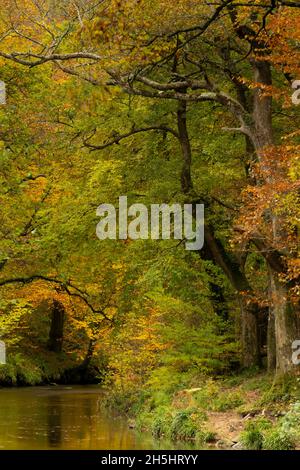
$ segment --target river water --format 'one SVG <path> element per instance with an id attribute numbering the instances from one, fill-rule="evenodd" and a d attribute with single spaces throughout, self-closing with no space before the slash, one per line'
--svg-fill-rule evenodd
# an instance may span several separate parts
<path id="1" fill-rule="evenodd" d="M 103 392 L 99 386 L 44 386 L 38 387 L 0 389 L 0 449 L 5 450 L 71 449 L 86 450 L 108 450 L 165 449 L 175 448 L 171 443 L 154 441 L 149 433 L 139 433 L 129 428 L 127 420 L 104 411 L 101 405 Z"/>

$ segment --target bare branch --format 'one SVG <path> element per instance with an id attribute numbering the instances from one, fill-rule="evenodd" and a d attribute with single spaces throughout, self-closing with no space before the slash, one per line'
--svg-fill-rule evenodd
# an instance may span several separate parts
<path id="1" fill-rule="evenodd" d="M 29 181 L 34 181 L 40 178 L 46 178 L 48 177 L 44 174 L 39 174 L 35 176 L 31 175 L 28 176 L 22 179 L 21 182 L 22 183 Z"/>
<path id="2" fill-rule="evenodd" d="M 215 20 L 217 20 L 220 14 L 233 0 L 226 0 L 219 4 L 218 5 L 214 12 L 207 20 L 203 25 L 197 25 L 193 27 L 185 28 L 183 28 L 179 30 L 177 30 L 169 35 L 169 37 L 173 37 L 180 33 L 187 32 L 199 31 L 201 34 L 205 32 Z"/>
<path id="3" fill-rule="evenodd" d="M 94 145 L 89 143 L 88 141 L 91 137 L 89 139 L 85 139 L 84 142 L 84 146 L 89 148 L 92 150 L 90 151 L 102 150 L 106 148 L 115 144 L 119 144 L 120 141 L 138 133 L 153 131 L 157 131 L 168 132 L 172 134 L 178 139 L 179 139 L 179 137 L 178 133 L 174 130 L 166 126 L 162 125 L 158 126 L 151 126 L 143 128 L 135 129 L 133 129 L 129 132 L 125 134 L 120 135 L 116 135 L 113 139 L 101 145 Z"/>
<path id="4" fill-rule="evenodd" d="M 101 56 L 93 53 L 85 52 L 77 52 L 73 53 L 61 54 L 56 53 L 48 55 L 36 54 L 28 52 L 26 53 L 16 52 L 9 54 L 0 51 L 0 57 L 5 58 L 26 66 L 32 67 L 40 65 L 50 61 L 63 61 L 77 59 L 91 59 L 96 61 L 101 60 Z M 31 60 L 29 59 L 39 59 L 37 60 Z"/>
<path id="5" fill-rule="evenodd" d="M 256 246 L 271 268 L 278 273 L 283 273 L 286 268 L 285 264 L 282 258 L 282 254 L 275 248 L 267 242 L 266 238 L 258 232 L 256 232 L 249 235 L 251 242 Z M 235 226 L 234 228 L 235 232 L 244 233 L 247 231 L 245 229 L 239 226 Z"/>
<path id="6" fill-rule="evenodd" d="M 143 83 L 148 86 L 155 89 L 162 91 L 175 90 L 180 90 L 190 88 L 193 90 L 200 89 L 208 89 L 208 87 L 207 83 L 196 81 L 198 80 L 188 80 L 176 82 L 164 83 L 160 83 L 143 76 L 137 76 L 136 81 Z"/>
<path id="7" fill-rule="evenodd" d="M 68 67 L 62 66 L 59 62 L 55 62 L 55 63 L 63 72 L 67 74 L 72 75 L 80 79 L 88 82 L 96 86 L 100 86 L 104 84 L 102 83 L 97 80 L 92 78 L 85 75 L 82 75 L 78 72 Z"/>

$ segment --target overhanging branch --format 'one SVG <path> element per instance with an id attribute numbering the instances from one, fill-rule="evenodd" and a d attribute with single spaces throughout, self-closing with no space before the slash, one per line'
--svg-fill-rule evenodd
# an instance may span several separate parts
<path id="1" fill-rule="evenodd" d="M 69 296 L 76 297 L 83 301 L 85 304 L 93 313 L 102 315 L 104 318 L 110 322 L 114 321 L 108 317 L 105 313 L 103 309 L 98 309 L 93 306 L 90 302 L 86 296 L 85 292 L 76 286 L 69 282 L 65 282 L 57 279 L 42 275 L 33 275 L 28 277 L 21 277 L 3 280 L 0 280 L 0 287 L 15 284 L 29 284 L 35 281 L 39 281 L 39 280 L 55 284 L 65 291 Z M 72 289 L 76 292 L 72 292 L 71 288 Z"/>
<path id="2" fill-rule="evenodd" d="M 158 131 L 167 132 L 172 134 L 177 138 L 179 139 L 179 136 L 177 132 L 171 128 L 167 127 L 169 126 L 157 125 L 159 126 L 151 126 L 142 128 L 134 129 L 127 133 L 121 135 L 117 135 L 112 139 L 105 143 L 101 145 L 94 145 L 89 143 L 88 141 L 91 137 L 89 139 L 85 139 L 84 142 L 84 146 L 89 148 L 92 150 L 90 151 L 102 150 L 115 144 L 119 144 L 119 142 L 133 135 L 140 133 L 152 131 Z"/>
<path id="3" fill-rule="evenodd" d="M 26 53 L 16 52 L 10 54 L 0 51 L 0 56 L 6 59 L 11 60 L 22 65 L 32 67 L 36 66 L 52 61 L 64 61 L 80 59 L 91 59 L 97 61 L 101 60 L 103 58 L 97 54 L 86 52 L 77 52 L 73 53 L 61 54 L 56 53 L 47 55 L 36 54 L 29 52 Z"/>

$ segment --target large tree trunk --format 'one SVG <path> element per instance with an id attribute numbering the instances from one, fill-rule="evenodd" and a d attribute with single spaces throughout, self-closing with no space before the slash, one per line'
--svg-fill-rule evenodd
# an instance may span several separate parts
<path id="1" fill-rule="evenodd" d="M 48 346 L 48 350 L 58 353 L 62 351 L 63 335 L 63 331 L 65 315 L 65 311 L 64 307 L 60 302 L 55 299 L 53 303 L 51 314 L 51 323 L 49 335 Z"/>
<path id="2" fill-rule="evenodd" d="M 288 288 L 283 283 L 279 281 L 277 273 L 271 273 L 271 288 L 275 321 L 276 360 L 276 371 L 280 374 L 291 373 L 294 367 L 292 360 L 292 342 L 298 338 L 297 318 L 295 314 L 295 309 L 289 298 Z"/>
<path id="3" fill-rule="evenodd" d="M 207 224 L 205 226 L 205 242 L 203 252 L 205 259 L 210 259 L 221 268 L 227 277 L 236 293 L 240 310 L 241 333 L 242 353 L 242 365 L 245 367 L 260 366 L 261 362 L 260 345 L 259 336 L 258 317 L 259 309 L 257 305 L 248 304 L 245 297 L 245 293 L 251 291 L 251 287 L 248 282 L 246 277 L 237 259 L 235 259 L 227 254 L 221 242 L 216 238 L 212 227 Z"/>
<path id="4" fill-rule="evenodd" d="M 275 340 L 276 358 L 276 369 L 278 373 L 286 373 L 291 371 L 293 367 L 291 358 L 292 352 L 291 346 L 293 341 L 297 338 L 297 319 L 295 315 L 294 309 L 289 299 L 289 294 L 287 286 L 280 282 L 278 274 L 281 272 L 282 266 L 275 270 L 272 255 L 272 253 L 263 253 L 269 267 L 270 285 L 270 291 L 271 297 L 270 302 L 272 311 L 270 315 L 274 315 Z M 264 148 L 273 145 L 272 112 L 272 97 L 262 93 L 261 87 L 257 87 L 254 92 L 253 122 L 254 124 L 254 143 L 259 161 L 263 155 Z M 265 61 L 259 61 L 253 60 L 252 62 L 254 73 L 254 81 L 264 86 L 268 86 L 272 85 L 272 76 L 271 67 L 269 63 Z M 277 218 L 275 214 L 269 214 L 272 220 L 273 236 L 274 242 L 280 232 L 280 228 Z M 274 357 L 270 357 L 267 361 L 274 364 Z M 272 330 L 269 334 L 271 342 Z M 271 344 L 270 345 L 270 353 L 272 353 Z M 268 325 L 272 328 L 272 322 Z"/>
<path id="5" fill-rule="evenodd" d="M 233 260 L 226 252 L 220 241 L 215 238 L 213 229 L 206 224 L 205 227 L 205 244 L 203 250 L 203 255 L 204 259 L 210 259 L 221 268 L 229 280 L 236 293 L 241 313 L 242 347 L 242 363 L 243 367 L 261 366 L 261 360 L 258 327 L 258 318 L 253 306 L 247 305 L 243 297 L 242 292 L 251 290 L 246 278 L 237 260 Z M 177 117 L 178 133 L 182 152 L 183 164 L 181 174 L 181 189 L 184 194 L 188 194 L 193 187 L 191 173 L 192 154 L 186 119 L 187 105 L 185 101 L 178 101 Z M 224 304 L 214 311 L 218 314 L 226 311 Z M 218 299 L 213 299 L 213 305 L 220 299 L 220 295 Z M 209 288 L 215 288 L 211 284 Z"/>
<path id="6" fill-rule="evenodd" d="M 259 329 L 258 324 L 258 313 L 255 309 L 255 306 L 247 304 L 245 297 L 243 295 L 239 295 L 239 302 L 241 314 L 241 326 L 242 330 L 241 334 L 242 342 L 242 365 L 247 368 L 255 366 L 261 366 L 260 341 Z"/>

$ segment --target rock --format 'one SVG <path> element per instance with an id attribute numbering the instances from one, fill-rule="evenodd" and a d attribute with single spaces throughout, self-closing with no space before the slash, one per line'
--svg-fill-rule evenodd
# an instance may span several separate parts
<path id="1" fill-rule="evenodd" d="M 215 445 L 218 449 L 230 449 L 232 446 L 232 441 L 228 440 L 224 439 L 226 440 L 221 439 L 217 441 Z"/>
<path id="2" fill-rule="evenodd" d="M 216 443 L 216 447 L 220 449 L 222 449 L 226 448 L 225 442 L 222 440 L 218 440 Z"/>
<path id="3" fill-rule="evenodd" d="M 243 446 L 242 446 L 241 442 L 237 442 L 233 444 L 232 447 L 233 450 L 243 450 Z"/>
<path id="4" fill-rule="evenodd" d="M 195 388 L 187 389 L 182 390 L 182 392 L 190 394 L 192 394 L 201 390 L 201 388 L 197 387 L 199 388 Z"/>

